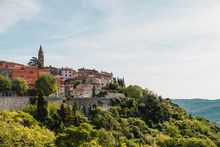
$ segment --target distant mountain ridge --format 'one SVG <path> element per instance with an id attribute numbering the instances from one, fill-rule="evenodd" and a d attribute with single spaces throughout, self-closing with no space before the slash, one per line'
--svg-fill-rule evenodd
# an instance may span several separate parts
<path id="1" fill-rule="evenodd" d="M 210 120 L 212 122 L 216 122 L 214 123 L 220 124 L 220 99 L 213 100 L 203 99 L 172 99 L 172 102 L 179 105 L 180 106 L 184 108 L 188 113 L 193 115 L 194 116 L 203 116 Z"/>

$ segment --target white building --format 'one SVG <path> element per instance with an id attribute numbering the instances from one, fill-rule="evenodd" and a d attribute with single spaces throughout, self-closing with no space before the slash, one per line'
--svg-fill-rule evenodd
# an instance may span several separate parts
<path id="1" fill-rule="evenodd" d="M 72 79 L 77 76 L 77 72 L 71 68 L 67 68 L 69 67 L 65 68 L 62 68 L 61 71 L 60 75 L 61 75 L 64 80 L 65 81 L 69 79 Z"/>

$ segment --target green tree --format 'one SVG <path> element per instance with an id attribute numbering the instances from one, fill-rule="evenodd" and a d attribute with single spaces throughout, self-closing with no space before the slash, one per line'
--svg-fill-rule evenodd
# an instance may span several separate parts
<path id="1" fill-rule="evenodd" d="M 42 66 L 41 62 L 39 62 L 39 61 L 36 57 L 32 57 L 28 63 L 29 66 L 35 66 L 41 68 L 42 68 L 43 64 Z"/>
<path id="2" fill-rule="evenodd" d="M 0 146 L 3 147 L 11 146 L 12 147 L 21 147 L 36 146 L 40 147 L 41 146 L 54 146 L 54 142 L 55 136 L 53 132 L 49 131 L 49 130 L 39 126 L 39 124 L 32 116 L 28 114 L 23 112 L 7 111 L 2 111 L 4 112 L 0 112 Z"/>
<path id="3" fill-rule="evenodd" d="M 97 108 L 91 111 L 91 123 L 97 127 L 98 128 L 103 128 L 107 130 L 109 130 L 118 129 L 119 125 L 118 121 L 112 116 L 111 112 L 104 110 L 101 109 L 101 108 Z"/>
<path id="4" fill-rule="evenodd" d="M 43 93 L 43 95 L 48 96 L 51 94 L 56 93 L 58 89 L 57 83 L 56 79 L 49 75 L 45 75 L 47 74 L 40 76 L 40 78 L 36 81 L 35 85 L 35 89 L 38 91 Z"/>
<path id="5" fill-rule="evenodd" d="M 137 117 L 139 115 L 138 108 L 138 101 L 136 99 L 132 98 L 121 98 L 117 99 L 114 99 L 112 100 L 113 106 L 118 106 L 117 109 L 118 112 L 116 112 L 116 107 L 111 107 L 113 108 L 109 110 L 113 113 L 114 116 L 117 113 L 119 113 L 121 117 Z"/>
<path id="6" fill-rule="evenodd" d="M 64 124 L 67 128 L 68 127 L 72 125 L 74 125 L 74 117 L 73 113 L 74 114 L 70 106 L 71 105 L 61 104 L 60 109 L 58 111 L 59 117 L 60 115 L 61 120 Z"/>
<path id="7" fill-rule="evenodd" d="M 0 76 L 0 93 L 3 93 L 3 95 L 6 91 L 11 90 L 11 83 L 10 79 L 6 78 L 7 77 Z"/>
<path id="8" fill-rule="evenodd" d="M 45 120 L 48 115 L 48 108 L 47 110 L 48 103 L 46 99 L 43 95 L 44 94 L 40 93 L 38 98 L 37 105 L 36 115 L 36 119 L 41 122 L 45 122 Z"/>
<path id="9" fill-rule="evenodd" d="M 93 129 L 93 126 L 87 123 L 84 123 L 77 127 L 72 126 L 65 129 L 64 132 L 58 135 L 56 140 L 55 142 L 57 146 L 62 147 L 78 147 L 86 143 L 86 142 L 90 142 L 96 138 L 97 138 L 98 134 L 97 130 Z"/>
<path id="10" fill-rule="evenodd" d="M 26 81 L 24 79 L 20 78 L 13 80 L 12 83 L 12 90 L 16 92 L 18 95 L 22 96 L 26 94 L 28 89 L 28 85 Z"/>
<path id="11" fill-rule="evenodd" d="M 214 142 L 213 142 L 209 139 L 193 138 L 173 138 L 166 140 L 159 143 L 160 146 L 163 147 L 217 147 Z"/>
<path id="12" fill-rule="evenodd" d="M 139 112 L 140 116 L 144 118 L 144 119 L 147 123 L 149 125 L 161 123 L 170 120 L 172 117 L 172 110 L 171 112 L 172 107 L 170 102 L 162 99 L 162 97 L 150 94 L 145 94 L 143 99 L 141 99 L 141 101 L 142 105 L 139 105 Z"/>
<path id="13" fill-rule="evenodd" d="M 77 126 L 78 126 L 82 123 L 87 122 L 87 121 L 83 116 L 83 115 L 76 110 L 75 107 L 71 107 L 70 105 L 65 104 L 61 104 L 60 108 L 57 112 L 60 118 L 60 119 L 66 128 L 67 127 L 68 127 L 72 125 Z"/>
<path id="14" fill-rule="evenodd" d="M 118 83 L 120 87 L 125 87 L 125 83 L 124 78 L 119 78 L 118 76 L 117 80 L 117 84 Z"/>
<path id="15" fill-rule="evenodd" d="M 180 131 L 177 126 L 176 126 L 173 124 L 169 122 L 165 122 L 162 127 L 163 127 L 163 132 L 167 134 L 172 137 L 176 137 L 180 136 Z"/>
<path id="16" fill-rule="evenodd" d="M 93 86 L 92 91 L 92 97 L 96 97 L 96 90 L 95 86 Z"/>
<path id="17" fill-rule="evenodd" d="M 131 85 L 127 87 L 125 91 L 125 92 L 128 97 L 135 98 L 143 98 L 143 92 L 144 92 L 142 88 L 136 85 L 132 86 L 134 85 Z"/>
<path id="18" fill-rule="evenodd" d="M 112 132 L 111 131 L 107 131 L 104 129 L 100 129 L 98 132 L 98 143 L 103 146 L 106 147 L 112 147 L 116 145 L 116 141 L 115 137 L 114 137 Z"/>

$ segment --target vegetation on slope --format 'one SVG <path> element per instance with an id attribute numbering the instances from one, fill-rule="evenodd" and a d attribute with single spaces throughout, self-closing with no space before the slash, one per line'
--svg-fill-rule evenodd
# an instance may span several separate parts
<path id="1" fill-rule="evenodd" d="M 22 112 L 18 112 L 10 111 L 7 112 L 5 111 L 0 113 L 0 146 L 6 146 L 4 147 L 11 146 L 20 146 L 24 147 L 29 146 L 54 146 L 54 142 L 55 136 L 53 132 L 49 130 L 44 127 L 40 127 L 38 122 L 30 115 L 26 113 Z"/>
<path id="2" fill-rule="evenodd" d="M 150 146 L 155 147 L 159 146 L 166 147 L 215 147 L 220 146 L 220 128 L 212 124 L 207 120 L 203 118 L 194 118 L 187 114 L 184 109 L 175 104 L 172 103 L 170 99 L 164 99 L 160 96 L 155 95 L 154 93 L 148 90 L 145 90 L 138 86 L 130 86 L 126 88 L 121 87 L 119 91 L 124 92 L 127 97 L 122 99 L 112 99 L 112 107 L 108 110 L 104 110 L 99 107 L 95 107 L 91 109 L 91 116 L 86 120 L 76 107 L 65 104 L 60 105 L 56 104 L 47 104 L 44 98 L 40 95 L 36 102 L 24 109 L 25 112 L 4 112 L 0 113 L 1 126 L 0 132 L 4 139 L 0 138 L 0 143 L 7 145 L 9 139 L 12 146 L 51 146 L 55 145 L 61 147 L 68 147 L 91 146 L 96 147 L 100 146 L 109 147 L 115 146 L 117 147 L 126 146 L 130 147 L 143 146 Z M 16 142 L 12 136 L 7 134 L 11 128 L 14 128 L 16 136 L 26 136 L 24 137 L 17 137 Z M 32 133 L 24 135 L 26 129 L 32 131 Z M 7 115 L 6 117 L 5 113 L 11 113 L 17 115 Z M 40 133 L 42 135 L 36 136 L 33 135 Z M 39 143 L 39 145 L 33 144 L 30 142 Z M 9 119 L 1 119 L 5 117 Z"/>

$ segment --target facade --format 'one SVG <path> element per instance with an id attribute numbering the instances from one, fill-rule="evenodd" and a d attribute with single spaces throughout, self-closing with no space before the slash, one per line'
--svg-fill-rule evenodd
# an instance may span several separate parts
<path id="1" fill-rule="evenodd" d="M 48 66 L 50 67 L 46 67 L 44 68 L 49 70 L 51 75 L 53 76 L 57 76 L 60 75 L 61 71 L 61 70 L 62 69 L 58 68 L 52 66 Z"/>
<path id="2" fill-rule="evenodd" d="M 60 75 L 56 75 L 58 76 L 55 76 L 56 80 L 57 80 L 58 90 L 56 94 L 56 95 L 53 96 L 60 97 L 64 97 L 65 95 L 65 86 L 64 81 Z"/>
<path id="3" fill-rule="evenodd" d="M 92 76 L 88 76 L 90 77 L 86 77 L 85 80 L 85 84 L 90 84 L 94 86 L 96 90 L 96 92 L 98 92 L 103 88 L 102 85 L 102 80 L 99 78 Z"/>
<path id="4" fill-rule="evenodd" d="M 101 81 L 101 87 L 105 87 L 109 85 L 109 84 L 113 82 L 113 74 L 111 73 L 105 72 L 103 71 L 99 72 L 94 69 L 93 70 L 89 69 L 81 68 L 82 69 L 78 69 L 78 76 L 81 77 L 93 77 L 95 79 L 100 79 Z"/>
<path id="5" fill-rule="evenodd" d="M 112 73 L 102 72 L 104 71 L 99 72 L 94 69 L 90 69 L 80 68 L 82 69 L 78 69 L 78 72 L 74 72 L 74 74 L 70 76 L 67 75 L 72 73 L 68 72 L 71 71 L 70 69 L 66 70 L 63 69 L 61 73 L 62 73 L 61 75 L 63 78 L 65 82 L 65 89 L 67 96 L 70 96 L 78 98 L 84 98 L 91 97 L 93 92 L 93 86 L 95 89 L 95 93 L 98 94 L 102 89 L 106 87 L 111 83 L 113 82 L 113 75 Z"/>
<path id="6" fill-rule="evenodd" d="M 38 80 L 41 75 L 46 74 L 50 74 L 50 71 L 46 69 L 39 69 L 38 67 L 32 66 L 25 66 L 21 64 L 13 63 L 12 62 L 0 61 L 0 75 L 6 76 L 7 77 L 11 79 L 13 79 L 22 78 L 26 80 L 29 86 L 34 86 L 36 80 Z"/>
<path id="7" fill-rule="evenodd" d="M 38 72 L 38 68 L 33 66 L 23 66 L 23 67 L 10 70 L 12 71 L 12 79 L 22 78 L 26 80 L 29 86 L 34 86 L 35 82 L 38 78 L 39 77 Z"/>
<path id="8" fill-rule="evenodd" d="M 88 98 L 92 97 L 92 91 L 93 85 L 89 84 L 81 84 L 79 85 L 75 88 L 73 88 L 73 87 L 68 90 L 68 92 L 71 97 L 78 98 Z"/>
<path id="9" fill-rule="evenodd" d="M 69 79 L 74 79 L 72 78 L 77 77 L 77 72 L 71 68 L 65 67 L 67 68 L 62 68 L 60 74 L 64 80 L 65 81 Z"/>
<path id="10" fill-rule="evenodd" d="M 0 69 L 0 76 L 2 76 L 6 77 L 10 79 L 12 79 L 12 71 L 8 69 Z"/>
<path id="11" fill-rule="evenodd" d="M 44 74 L 49 75 L 50 75 L 50 70 L 46 69 L 38 68 L 38 77 L 42 76 L 40 75 L 46 75 Z"/>
<path id="12" fill-rule="evenodd" d="M 12 62 L 2 61 L 0 61 L 0 69 L 11 69 L 23 67 L 24 65 Z"/>

